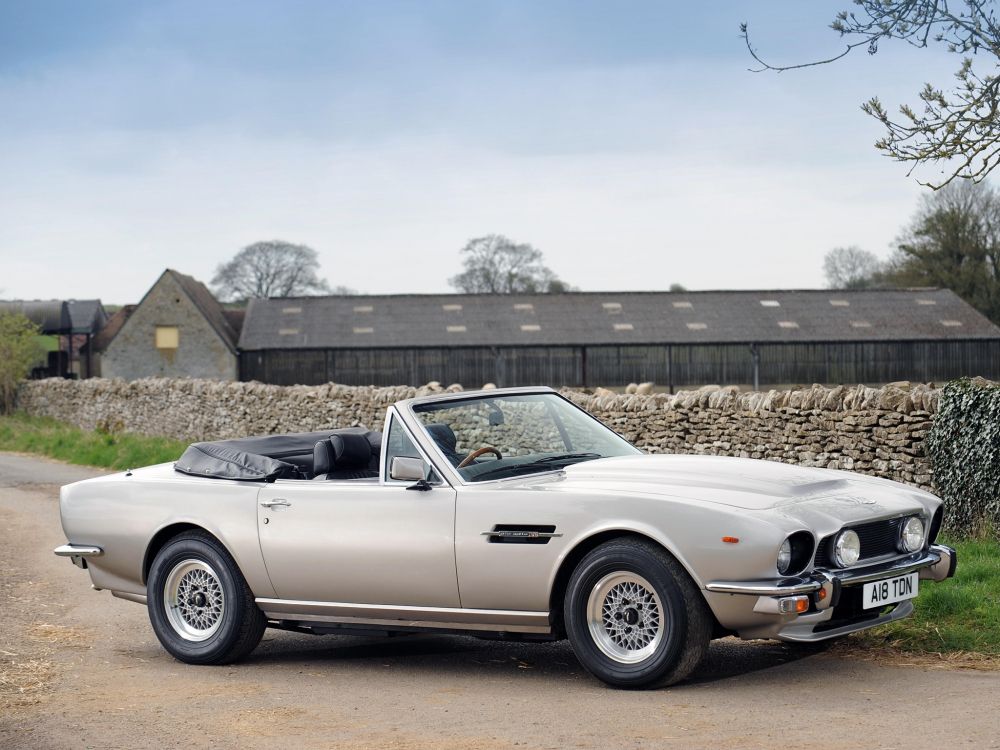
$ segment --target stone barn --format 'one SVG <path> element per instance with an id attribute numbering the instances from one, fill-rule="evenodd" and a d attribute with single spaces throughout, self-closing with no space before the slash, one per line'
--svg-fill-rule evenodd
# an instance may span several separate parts
<path id="1" fill-rule="evenodd" d="M 175 270 L 167 268 L 109 339 L 101 342 L 101 375 L 106 378 L 120 378 L 131 380 L 147 377 L 182 377 L 233 380 L 238 379 L 238 357 L 237 346 L 241 313 L 224 309 L 204 284 Z"/>

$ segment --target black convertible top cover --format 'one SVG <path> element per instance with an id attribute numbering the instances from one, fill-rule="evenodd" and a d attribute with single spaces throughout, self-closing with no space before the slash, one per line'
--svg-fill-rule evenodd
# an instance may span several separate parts
<path id="1" fill-rule="evenodd" d="M 295 433 L 196 443 L 191 444 L 174 465 L 176 471 L 194 476 L 249 481 L 273 481 L 277 479 L 307 478 L 310 474 L 314 446 L 318 442 L 336 434 L 351 433 L 368 434 L 366 427 L 355 427 L 304 433 Z"/>

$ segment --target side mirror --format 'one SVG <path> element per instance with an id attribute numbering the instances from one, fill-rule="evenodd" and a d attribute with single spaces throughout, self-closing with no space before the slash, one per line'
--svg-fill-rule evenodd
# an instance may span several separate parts
<path id="1" fill-rule="evenodd" d="M 426 469 L 423 459 L 398 456 L 393 458 L 390 467 L 390 478 L 394 480 L 419 482 L 425 479 Z"/>

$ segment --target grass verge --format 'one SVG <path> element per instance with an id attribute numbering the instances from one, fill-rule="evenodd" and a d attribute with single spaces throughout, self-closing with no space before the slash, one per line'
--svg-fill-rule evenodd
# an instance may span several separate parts
<path id="1" fill-rule="evenodd" d="M 921 581 L 914 614 L 907 619 L 852 636 L 850 641 L 859 646 L 890 649 L 913 654 L 937 654 L 947 659 L 954 655 L 985 656 L 1000 666 L 1000 542 L 992 540 L 973 540 L 965 541 L 945 540 L 958 552 L 958 564 L 955 577 L 942 582 Z"/>
<path id="2" fill-rule="evenodd" d="M 95 431 L 85 431 L 50 418 L 14 414 L 0 417 L 0 450 L 40 454 L 75 464 L 116 469 L 133 468 L 176 460 L 186 447 L 186 443 L 167 438 L 146 436 L 129 433 L 114 433 Z"/>

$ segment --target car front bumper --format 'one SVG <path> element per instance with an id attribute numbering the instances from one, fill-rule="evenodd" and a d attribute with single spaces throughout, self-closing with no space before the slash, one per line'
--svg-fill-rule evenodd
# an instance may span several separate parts
<path id="1" fill-rule="evenodd" d="M 958 557 L 955 550 L 944 545 L 932 545 L 923 552 L 884 563 L 848 570 L 821 570 L 804 576 L 748 581 L 714 581 L 706 585 L 706 598 L 721 624 L 745 638 L 774 638 L 791 641 L 820 641 L 907 617 L 913 610 L 912 600 L 905 600 L 880 611 L 850 612 L 850 601 L 865 583 L 918 572 L 921 580 L 941 581 L 954 575 Z M 785 611 L 784 605 L 797 599 L 808 606 L 805 612 Z"/>

